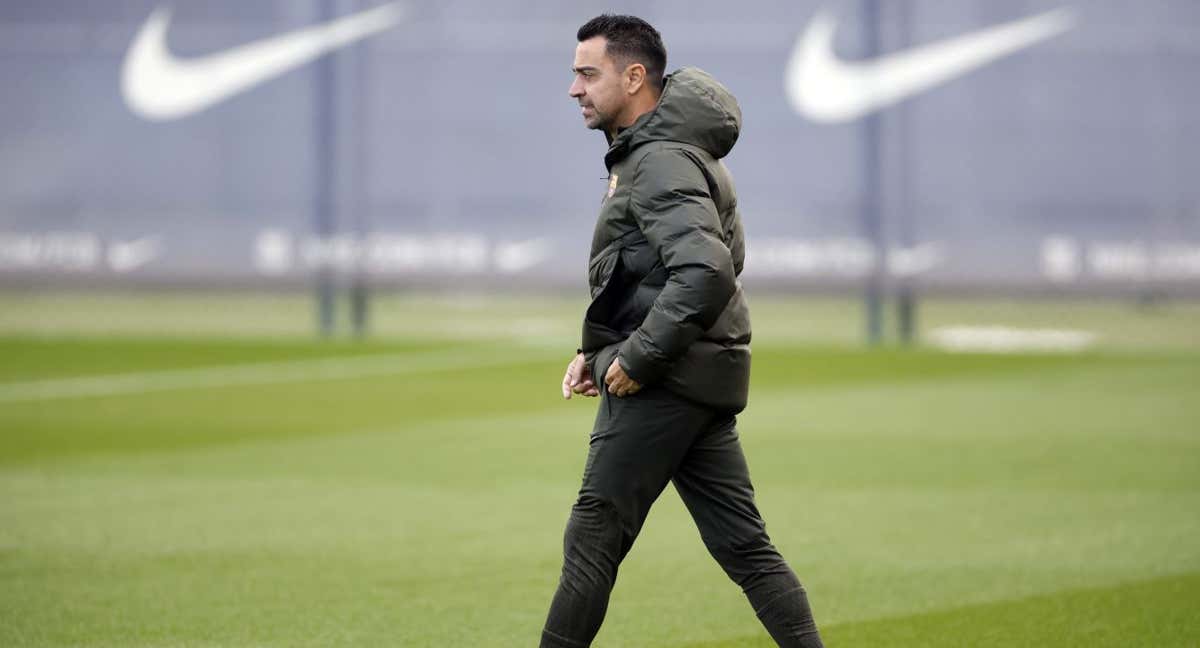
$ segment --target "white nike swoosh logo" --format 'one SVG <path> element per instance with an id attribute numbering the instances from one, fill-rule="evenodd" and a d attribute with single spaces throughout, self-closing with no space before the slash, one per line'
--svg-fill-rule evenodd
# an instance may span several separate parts
<path id="1" fill-rule="evenodd" d="M 265 81 L 305 64 L 327 53 L 392 27 L 400 19 L 401 9 L 393 3 L 321 24 L 239 46 L 219 53 L 186 60 L 174 57 L 167 47 L 166 36 L 171 16 L 170 8 L 160 7 L 151 14 L 134 39 L 124 59 L 121 84 L 123 97 L 131 110 L 146 119 L 158 121 L 181 118 L 196 113 Z"/>
<path id="2" fill-rule="evenodd" d="M 1075 15 L 1071 9 L 1063 8 L 888 55 L 870 61 L 844 62 L 838 59 L 833 50 L 836 21 L 827 11 L 820 11 L 810 22 L 795 44 L 785 74 L 786 93 L 793 108 L 802 115 L 817 122 L 847 122 L 888 106 L 1004 57 L 1061 34 L 1075 26 Z"/>
<path id="3" fill-rule="evenodd" d="M 108 259 L 111 269 L 118 273 L 128 273 L 145 265 L 157 258 L 162 253 L 161 239 L 157 236 L 149 236 L 125 242 L 112 241 L 109 246 L 108 253 Z"/>

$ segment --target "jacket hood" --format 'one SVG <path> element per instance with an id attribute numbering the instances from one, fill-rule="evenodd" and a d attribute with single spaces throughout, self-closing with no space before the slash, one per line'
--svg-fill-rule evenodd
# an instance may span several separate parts
<path id="1" fill-rule="evenodd" d="M 730 152 L 737 140 L 741 124 L 741 111 L 734 96 L 709 74 L 697 68 L 685 67 L 665 77 L 664 89 L 655 108 L 637 119 L 633 125 L 621 131 L 611 143 L 605 158 L 606 165 L 610 168 L 639 145 L 654 141 L 676 141 L 700 147 L 717 159 L 723 158 Z"/>

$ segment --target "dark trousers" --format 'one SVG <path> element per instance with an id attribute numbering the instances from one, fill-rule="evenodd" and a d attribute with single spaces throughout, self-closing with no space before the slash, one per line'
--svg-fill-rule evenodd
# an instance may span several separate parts
<path id="1" fill-rule="evenodd" d="M 579 495 L 572 509 L 564 537 L 564 564 L 541 640 L 542 648 L 576 648 L 589 646 L 603 621 L 620 562 L 631 549 L 652 504 L 672 479 L 712 556 L 742 589 L 766 629 L 780 646 L 814 648 L 822 646 L 804 590 L 797 578 L 770 541 L 755 502 L 747 465 L 738 437 L 735 417 L 688 401 L 662 387 L 651 386 L 623 399 L 604 392 L 598 409 Z"/>

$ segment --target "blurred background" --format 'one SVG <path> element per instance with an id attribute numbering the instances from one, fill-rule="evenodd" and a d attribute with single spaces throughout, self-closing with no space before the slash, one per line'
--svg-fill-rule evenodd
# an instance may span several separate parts
<path id="1" fill-rule="evenodd" d="M 388 4 L 350 0 L 307 2 L 5 2 L 0 9 L 0 79 L 6 89 L 0 112 L 0 283 L 26 296 L 52 291 L 206 291 L 315 292 L 318 313 L 305 319 L 306 330 L 344 331 L 391 325 L 369 315 L 372 296 L 428 291 L 579 294 L 591 227 L 606 181 L 603 137 L 584 128 L 567 94 L 576 26 L 600 10 L 637 12 L 659 27 L 669 47 L 669 69 L 688 64 L 709 70 L 736 94 L 744 112 L 744 131 L 728 163 L 737 181 L 751 250 L 744 281 L 751 293 L 895 294 L 895 331 L 903 338 L 920 295 L 1155 299 L 1194 298 L 1200 293 L 1200 134 L 1194 78 L 1200 10 L 1192 2 L 879 2 L 693 3 L 412 2 Z M 875 70 L 865 87 L 904 77 L 888 101 L 868 97 L 858 110 L 820 99 L 862 70 Z M 832 55 L 833 69 L 799 55 L 808 45 Z M 832 30 L 827 48 L 813 29 L 820 20 Z"/>
<path id="2" fill-rule="evenodd" d="M 1200 632 L 1200 436 L 1200 5 L 1192 0 L 862 0 L 590 2 L 435 0 L 0 0 L 0 644 L 14 646 L 312 645 L 527 646 L 537 635 L 558 574 L 561 530 L 577 487 L 596 401 L 562 403 L 557 382 L 578 341 L 592 226 L 607 185 L 603 135 L 585 129 L 569 90 L 577 27 L 600 12 L 636 13 L 662 31 L 672 68 L 707 69 L 739 98 L 745 124 L 729 158 L 749 243 L 744 281 L 755 327 L 752 402 L 740 425 L 771 534 L 805 582 L 831 646 L 1191 646 Z M 662 497 L 623 573 L 599 645 L 710 648 L 771 645 L 737 591 L 708 559 L 678 498 Z"/>

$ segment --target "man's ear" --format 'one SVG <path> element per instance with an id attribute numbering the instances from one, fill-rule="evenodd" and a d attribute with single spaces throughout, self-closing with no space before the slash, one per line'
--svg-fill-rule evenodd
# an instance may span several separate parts
<path id="1" fill-rule="evenodd" d="M 640 63 L 634 63 L 626 67 L 624 74 L 625 88 L 627 94 L 632 95 L 637 93 L 645 83 L 646 77 L 646 68 Z"/>

